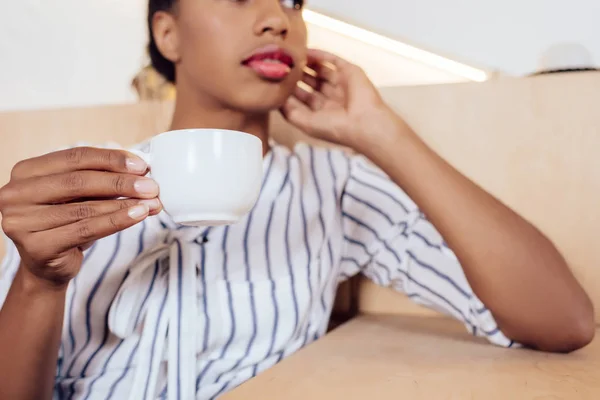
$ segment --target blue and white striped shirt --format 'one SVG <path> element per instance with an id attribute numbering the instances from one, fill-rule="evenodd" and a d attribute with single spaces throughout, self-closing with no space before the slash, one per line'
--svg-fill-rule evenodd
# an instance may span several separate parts
<path id="1" fill-rule="evenodd" d="M 362 156 L 347 154 L 341 150 L 298 144 L 293 151 L 276 144 L 266 156 L 262 192 L 252 212 L 235 225 L 205 229 L 176 226 L 164 212 L 120 233 L 99 241 L 86 252 L 82 270 L 69 286 L 54 398 L 95 400 L 108 399 L 211 399 L 241 384 L 325 334 L 338 284 L 360 272 L 377 283 L 401 291 L 419 303 L 456 317 L 475 335 L 488 337 L 495 344 L 508 346 L 512 343 L 501 333 L 490 312 L 473 293 L 454 254 L 408 196 L 379 169 Z M 0 305 L 4 300 L 19 263 L 19 255 L 10 241 L 0 280 Z"/>

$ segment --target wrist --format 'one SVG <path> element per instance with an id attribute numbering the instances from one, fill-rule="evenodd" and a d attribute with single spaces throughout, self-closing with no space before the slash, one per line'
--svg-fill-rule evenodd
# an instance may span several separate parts
<path id="1" fill-rule="evenodd" d="M 43 297 L 52 296 L 63 296 L 66 294 L 68 283 L 62 284 L 55 283 L 39 277 L 31 272 L 22 262 L 15 277 L 15 283 L 17 283 L 23 292 L 29 296 Z"/>
<path id="2" fill-rule="evenodd" d="M 398 150 L 405 147 L 401 144 L 418 137 L 416 135 L 404 120 L 386 105 L 370 113 L 364 117 L 363 127 L 351 146 L 355 151 L 364 155 L 372 159 L 376 159 L 385 154 L 391 152 L 399 156 L 401 154 L 396 154 Z"/>

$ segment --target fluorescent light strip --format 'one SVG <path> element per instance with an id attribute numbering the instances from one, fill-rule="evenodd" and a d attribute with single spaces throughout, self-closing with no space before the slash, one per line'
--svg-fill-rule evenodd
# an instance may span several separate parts
<path id="1" fill-rule="evenodd" d="M 317 26 L 393 53 L 464 78 L 472 81 L 481 82 L 488 80 L 488 75 L 485 71 L 451 60 L 435 54 L 406 44 L 372 32 L 304 8 L 303 14 L 305 21 L 310 24 Z"/>

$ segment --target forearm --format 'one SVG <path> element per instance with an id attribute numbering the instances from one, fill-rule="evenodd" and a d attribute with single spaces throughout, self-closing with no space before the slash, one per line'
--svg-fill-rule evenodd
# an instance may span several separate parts
<path id="1" fill-rule="evenodd" d="M 52 398 L 64 311 L 65 297 L 65 289 L 44 287 L 28 278 L 27 272 L 20 268 L 0 312 L 0 399 L 23 400 L 43 400 Z"/>
<path id="2" fill-rule="evenodd" d="M 417 204 L 444 237 L 459 259 L 469 282 L 476 294 L 492 312 L 503 332 L 512 339 L 536 348 L 560 351 L 580 347 L 593 335 L 593 310 L 589 299 L 570 271 L 565 261 L 550 241 L 533 226 L 461 174 L 436 154 L 399 119 L 396 123 L 385 128 L 395 130 L 381 135 L 382 139 L 360 150 L 390 176 Z"/>

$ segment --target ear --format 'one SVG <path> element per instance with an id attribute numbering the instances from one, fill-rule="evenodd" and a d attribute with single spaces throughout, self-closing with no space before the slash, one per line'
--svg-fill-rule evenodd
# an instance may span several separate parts
<path id="1" fill-rule="evenodd" d="M 179 47 L 179 36 L 176 23 L 176 19 L 174 15 L 167 12 L 159 11 L 154 14 L 152 21 L 152 29 L 155 42 L 160 53 L 168 60 L 176 64 L 180 60 Z"/>

